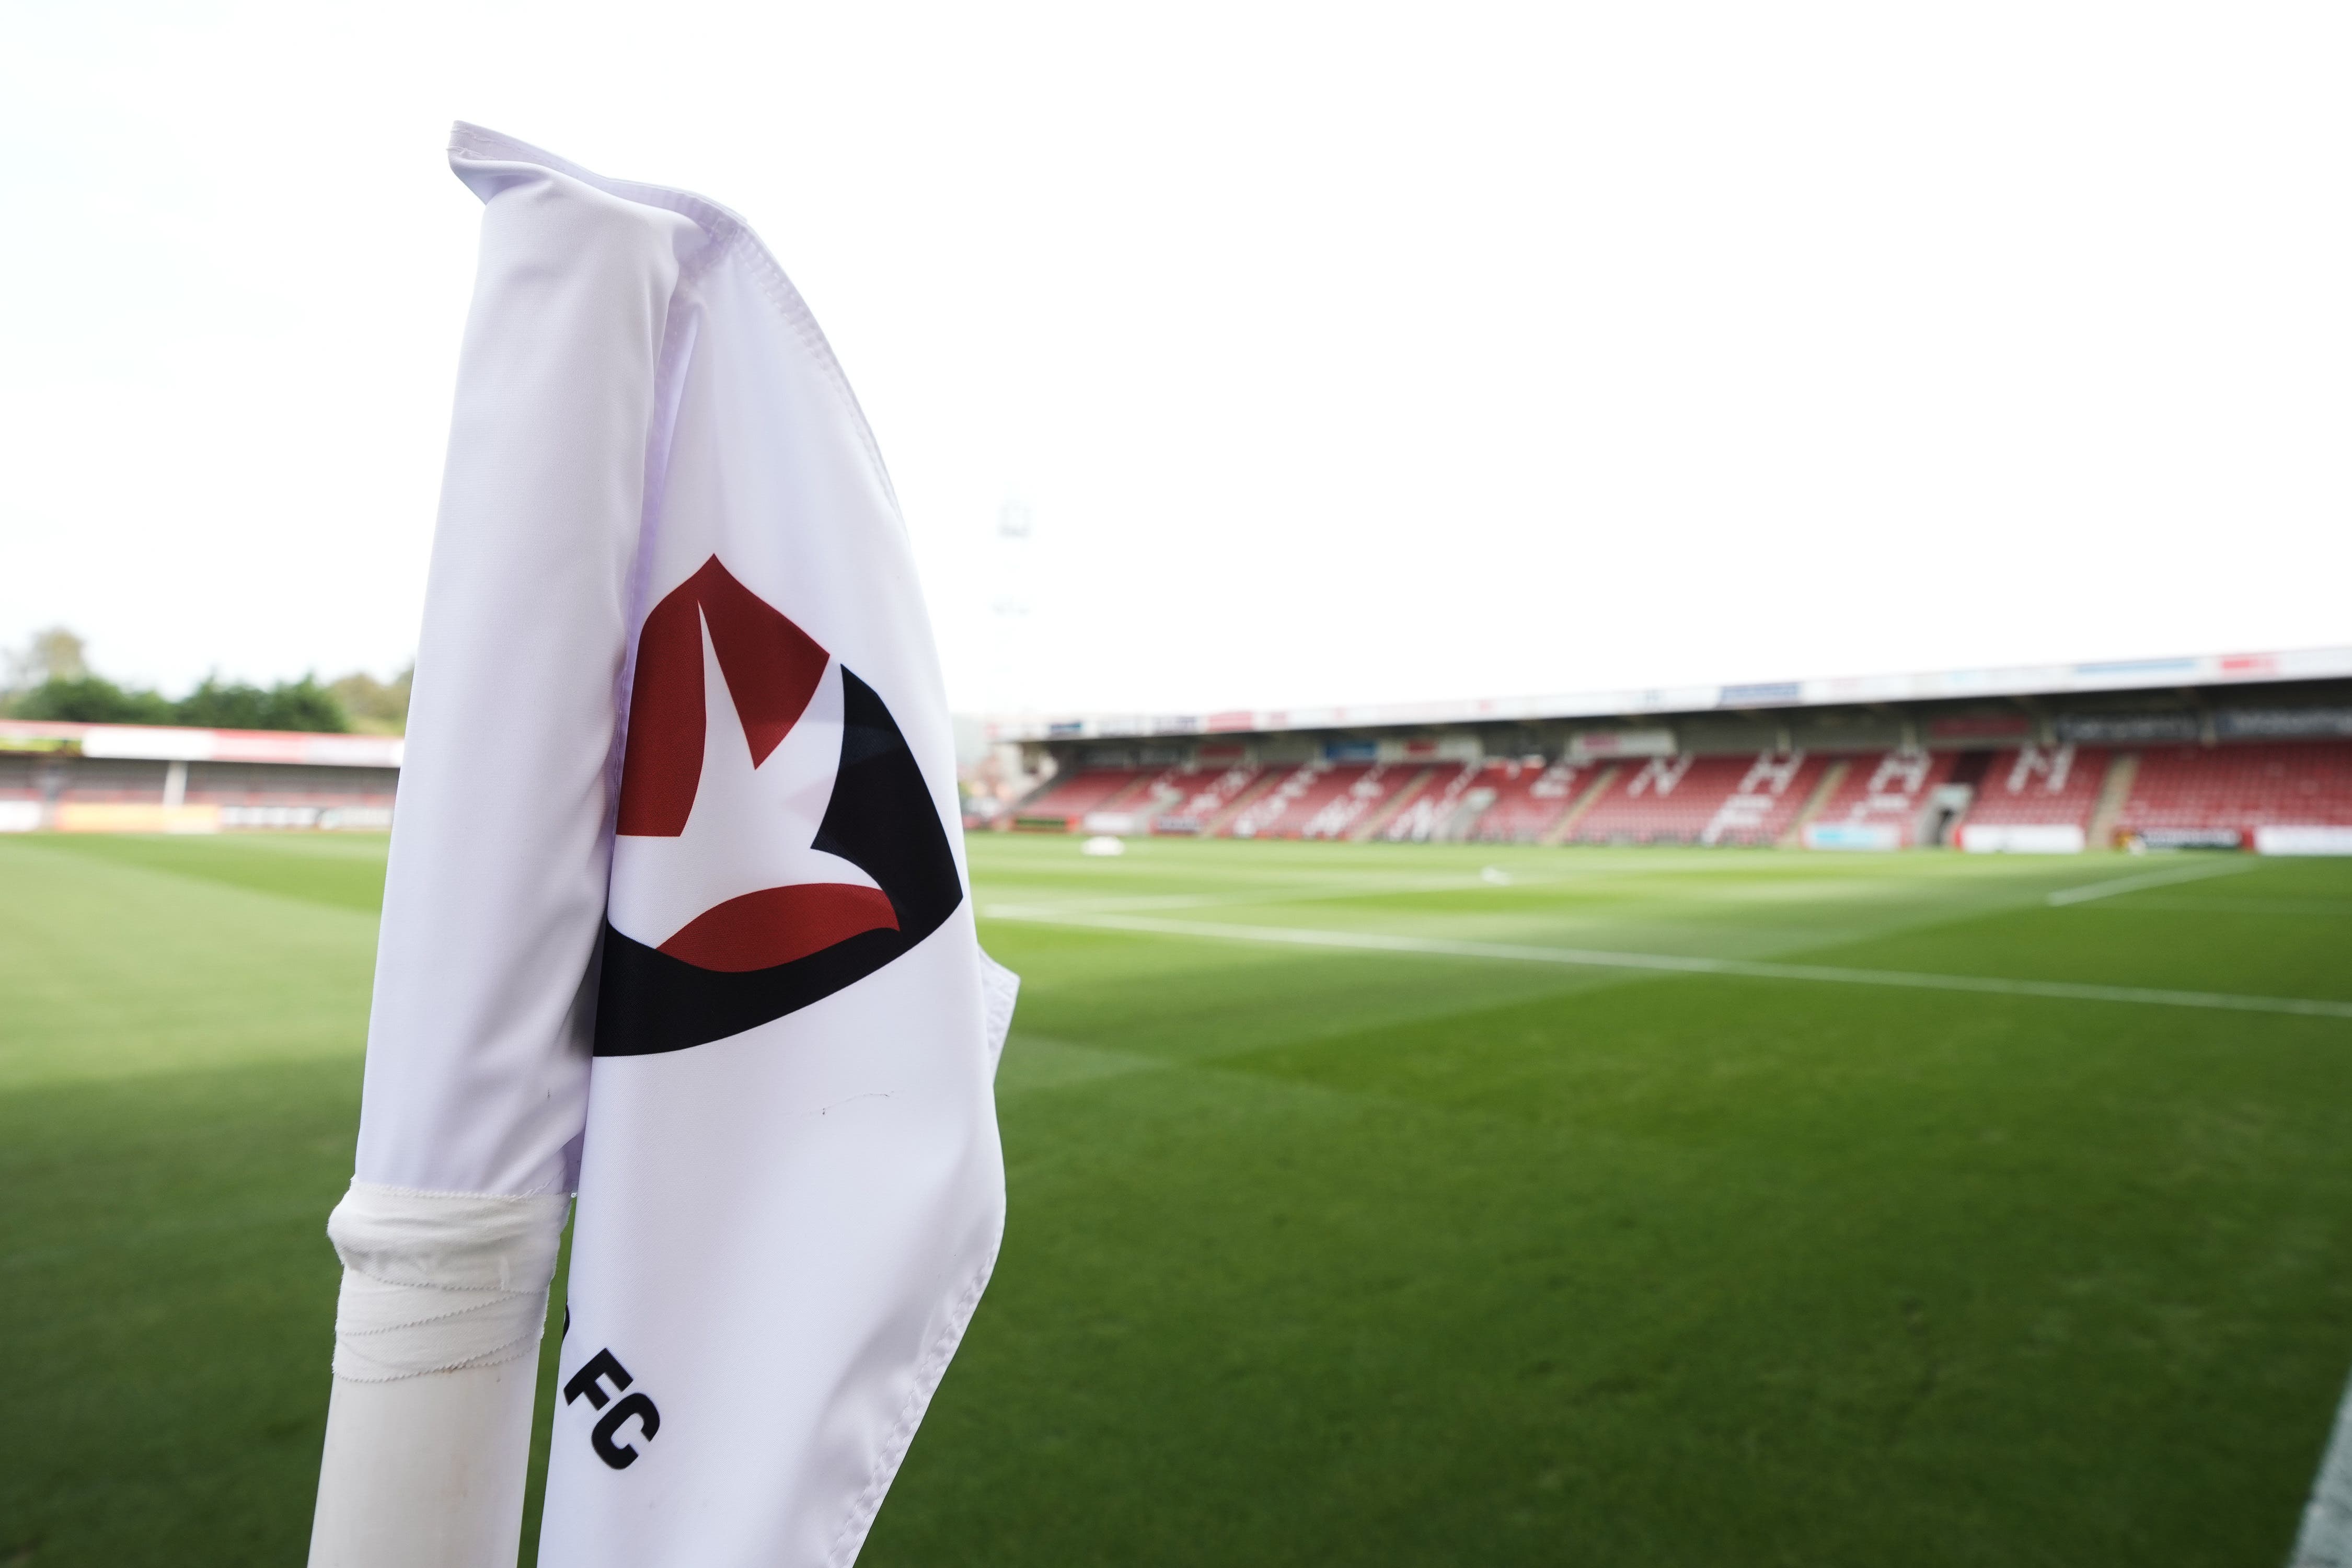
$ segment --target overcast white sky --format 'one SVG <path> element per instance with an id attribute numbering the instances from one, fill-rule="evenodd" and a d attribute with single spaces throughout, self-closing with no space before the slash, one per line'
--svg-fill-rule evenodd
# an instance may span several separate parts
<path id="1" fill-rule="evenodd" d="M 479 207 L 445 168 L 446 122 L 474 119 L 614 174 L 695 187 L 750 216 L 810 300 L 866 405 L 907 510 L 960 710 L 1159 710 L 1516 693 L 2352 642 L 2352 16 L 2339 7 L 2113 5 L 1082 6 L 13 4 L 0 13 L 0 641 L 60 620 L 86 633 L 103 670 L 178 689 L 211 668 L 247 678 L 396 667 L 412 653 Z M 1000 535 L 1008 500 L 1034 521 L 1025 542 Z"/>

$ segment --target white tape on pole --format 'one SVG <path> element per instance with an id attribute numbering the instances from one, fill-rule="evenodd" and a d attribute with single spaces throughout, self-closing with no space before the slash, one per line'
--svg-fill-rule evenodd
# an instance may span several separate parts
<path id="1" fill-rule="evenodd" d="M 538 1349 L 570 1196 L 432 1193 L 355 1181 L 329 1220 L 328 1232 L 346 1268 L 338 1313 L 333 1388 L 310 1556 L 310 1568 L 402 1568 L 426 1562 L 458 1568 L 508 1568 L 517 1558 Z"/>
<path id="2" fill-rule="evenodd" d="M 571 1201 L 567 1194 L 507 1195 L 433 1194 L 356 1182 L 329 1219 L 327 1231 L 346 1268 L 336 1325 L 335 1374 L 352 1382 L 384 1382 L 466 1368 L 496 1365 L 533 1353 L 539 1342 L 562 1226 Z"/>

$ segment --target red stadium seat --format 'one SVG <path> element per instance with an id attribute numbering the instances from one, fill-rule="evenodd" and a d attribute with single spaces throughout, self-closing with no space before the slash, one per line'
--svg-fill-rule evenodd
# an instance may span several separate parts
<path id="1" fill-rule="evenodd" d="M 2352 826 L 2352 743 L 2327 742 L 2149 748 L 2141 754 L 2132 787 L 2116 825 L 2122 833 L 2235 832 L 2248 837 L 2254 827 L 2275 826 Z"/>

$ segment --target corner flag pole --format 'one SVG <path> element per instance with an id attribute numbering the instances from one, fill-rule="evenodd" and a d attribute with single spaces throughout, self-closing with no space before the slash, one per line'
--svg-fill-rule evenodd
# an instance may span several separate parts
<path id="1" fill-rule="evenodd" d="M 354 1182 L 328 1227 L 345 1268 L 312 1564 L 511 1564 L 517 1551 L 540 1331 L 566 1213 L 577 1209 L 541 1554 L 568 1565 L 740 1561 L 843 1565 L 854 1560 L 988 1279 L 1002 1230 L 1004 1191 L 991 1087 L 1018 983 L 979 951 L 956 816 L 950 719 L 905 531 L 872 437 L 829 348 L 788 279 L 738 216 L 689 193 L 608 180 L 496 133 L 459 124 L 450 162 L 486 205 L 477 289 L 467 329 L 387 883 Z"/>

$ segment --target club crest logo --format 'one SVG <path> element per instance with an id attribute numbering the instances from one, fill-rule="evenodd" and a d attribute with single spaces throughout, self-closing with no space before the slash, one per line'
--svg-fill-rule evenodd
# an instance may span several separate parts
<path id="1" fill-rule="evenodd" d="M 625 751 L 593 1049 L 604 1056 L 673 1051 L 735 1035 L 810 1005 L 883 968 L 939 928 L 963 899 L 952 850 L 923 773 L 881 697 L 789 619 L 739 582 L 714 555 L 649 612 L 639 636 Z"/>

